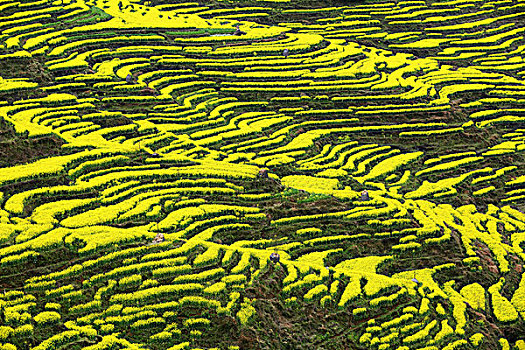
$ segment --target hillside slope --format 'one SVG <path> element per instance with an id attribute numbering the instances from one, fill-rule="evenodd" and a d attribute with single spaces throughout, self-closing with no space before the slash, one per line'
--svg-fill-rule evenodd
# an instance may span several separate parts
<path id="1" fill-rule="evenodd" d="M 380 1 L 353 3 L 338 1 L 215 1 L 209 2 L 41 0 L 1 3 L 0 111 L 0 349 L 380 349 L 525 349 L 525 166 L 525 4 L 522 0 Z M 277 265 L 268 259 L 273 251 L 281 256 Z M 162 233 L 165 242 L 152 243 Z"/>

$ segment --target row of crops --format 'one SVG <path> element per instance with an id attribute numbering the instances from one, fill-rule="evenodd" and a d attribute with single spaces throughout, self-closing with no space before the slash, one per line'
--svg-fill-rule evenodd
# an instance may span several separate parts
<path id="1" fill-rule="evenodd" d="M 51 138 L 61 141 L 59 154 L 0 168 L 0 349 L 193 349 L 255 349 L 288 347 L 277 328 L 272 346 L 263 339 L 243 343 L 239 334 L 248 329 L 262 332 L 268 325 L 259 312 L 265 296 L 256 291 L 270 279 L 277 279 L 277 297 L 270 300 L 299 315 L 304 306 L 331 315 L 344 315 L 344 330 L 331 333 L 332 344 L 313 333 L 294 337 L 292 349 L 525 349 L 525 206 L 525 82 L 525 2 L 520 0 L 386 1 L 357 3 L 288 1 L 211 1 L 203 2 L 104 0 L 21 1 L 0 3 L 0 115 L 19 135 L 35 140 Z M 279 252 L 280 264 L 269 261 L 271 252 Z M 151 243 L 161 233 L 165 242 Z M 360 199 L 365 189 L 370 199 Z"/>

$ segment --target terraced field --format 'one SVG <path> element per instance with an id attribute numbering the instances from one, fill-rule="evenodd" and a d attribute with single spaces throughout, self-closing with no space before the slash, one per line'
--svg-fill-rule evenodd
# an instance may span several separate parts
<path id="1" fill-rule="evenodd" d="M 0 349 L 194 349 L 377 349 L 382 350 L 525 349 L 525 37 L 525 0 L 373 1 L 360 2 L 287 0 L 159 1 L 100 0 L 0 1 Z M 268 259 L 272 251 L 281 255 L 277 265 Z M 160 232 L 166 241 L 151 244 Z"/>

